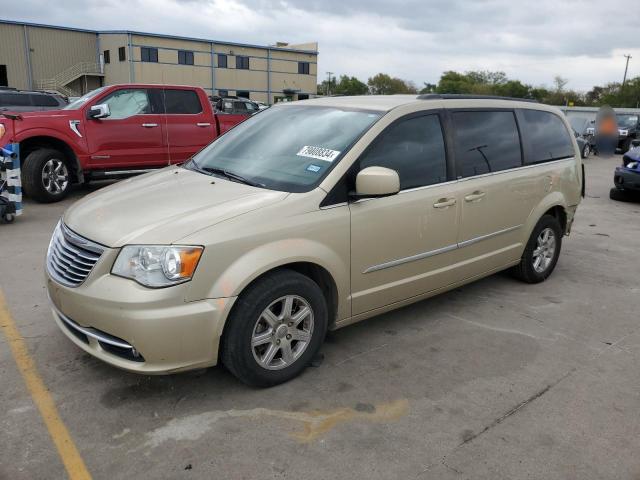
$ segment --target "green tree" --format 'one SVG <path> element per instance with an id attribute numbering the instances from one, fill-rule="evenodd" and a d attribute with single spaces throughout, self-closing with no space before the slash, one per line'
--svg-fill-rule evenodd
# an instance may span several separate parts
<path id="1" fill-rule="evenodd" d="M 462 94 L 467 93 L 471 93 L 472 89 L 472 83 L 466 75 L 453 71 L 446 71 L 441 76 L 436 89 L 437 93 Z"/>
<path id="2" fill-rule="evenodd" d="M 324 95 L 331 94 L 335 93 L 336 85 L 336 80 L 335 76 L 334 76 L 324 80 L 319 84 L 317 86 L 317 95 Z"/>
<path id="3" fill-rule="evenodd" d="M 509 80 L 505 82 L 495 86 L 495 94 L 502 96 L 518 98 L 532 98 L 532 86 L 524 84 L 518 80 Z"/>
<path id="4" fill-rule="evenodd" d="M 423 82 L 424 86 L 418 93 L 423 94 L 436 93 L 437 85 L 431 83 Z"/>
<path id="5" fill-rule="evenodd" d="M 355 77 L 350 77 L 346 75 L 341 75 L 339 81 L 335 87 L 334 92 L 335 94 L 344 95 L 364 95 L 368 93 L 369 89 L 367 85 Z"/>
<path id="6" fill-rule="evenodd" d="M 417 93 L 417 89 L 413 83 L 405 81 L 401 79 L 389 76 L 388 74 L 379 73 L 373 77 L 369 78 L 367 83 L 371 94 L 378 95 L 401 94 L 408 94 Z"/>

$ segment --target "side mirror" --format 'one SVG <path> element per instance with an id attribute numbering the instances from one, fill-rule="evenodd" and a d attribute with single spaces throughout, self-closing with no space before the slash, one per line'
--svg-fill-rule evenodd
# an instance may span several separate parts
<path id="1" fill-rule="evenodd" d="M 371 198 L 388 196 L 393 195 L 398 193 L 400 189 L 400 181 L 398 173 L 394 170 L 388 168 L 375 166 L 365 168 L 358 173 L 356 179 L 356 191 L 349 194 L 355 198 Z"/>
<path id="2" fill-rule="evenodd" d="M 110 110 L 108 104 L 100 104 L 91 106 L 87 114 L 87 119 L 98 119 L 105 118 L 110 116 Z"/>

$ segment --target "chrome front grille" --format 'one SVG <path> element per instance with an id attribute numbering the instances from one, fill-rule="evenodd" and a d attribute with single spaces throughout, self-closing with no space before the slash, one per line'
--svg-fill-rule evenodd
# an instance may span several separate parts
<path id="1" fill-rule="evenodd" d="M 52 236 L 47 254 L 47 269 L 52 278 L 63 285 L 71 287 L 76 287 L 84 281 L 104 251 L 104 247 L 80 236 L 70 230 L 60 221 L 56 227 Z"/>

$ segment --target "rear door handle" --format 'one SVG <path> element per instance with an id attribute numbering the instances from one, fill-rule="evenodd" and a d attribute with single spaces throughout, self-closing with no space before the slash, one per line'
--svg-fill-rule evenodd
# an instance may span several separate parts
<path id="1" fill-rule="evenodd" d="M 205 122 L 200 122 L 195 124 L 199 127 L 206 127 L 211 126 L 211 123 Z"/>
<path id="2" fill-rule="evenodd" d="M 144 123 L 143 122 L 142 127 L 147 128 L 153 128 L 158 126 L 158 124 L 156 123 Z"/>
<path id="3" fill-rule="evenodd" d="M 446 208 L 450 206 L 452 206 L 456 204 L 456 199 L 454 198 L 441 198 L 435 203 L 433 205 L 434 208 Z"/>
<path id="4" fill-rule="evenodd" d="M 485 192 L 479 191 L 474 191 L 473 193 L 466 196 L 465 197 L 465 201 L 468 202 L 472 202 L 481 200 L 486 194 Z"/>

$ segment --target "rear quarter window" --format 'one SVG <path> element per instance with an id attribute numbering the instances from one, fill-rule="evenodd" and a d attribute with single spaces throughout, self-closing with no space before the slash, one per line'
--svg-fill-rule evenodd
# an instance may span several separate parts
<path id="1" fill-rule="evenodd" d="M 60 103 L 55 97 L 47 95 L 31 95 L 33 106 L 50 107 L 56 107 L 60 105 Z"/>
<path id="2" fill-rule="evenodd" d="M 197 93 L 193 90 L 165 89 L 165 108 L 167 114 L 197 114 L 202 112 L 202 107 Z"/>
<path id="3" fill-rule="evenodd" d="M 16 93 L 0 93 L 0 106 L 31 106 L 30 96 L 26 94 Z"/>
<path id="4" fill-rule="evenodd" d="M 525 164 L 532 164 L 561 159 L 571 157 L 575 155 L 573 144 L 570 134 L 562 120 L 556 115 L 550 112 L 535 110 L 524 109 L 520 111 L 521 115 L 522 124 L 521 128 L 527 143 L 527 154 L 525 158 Z"/>

